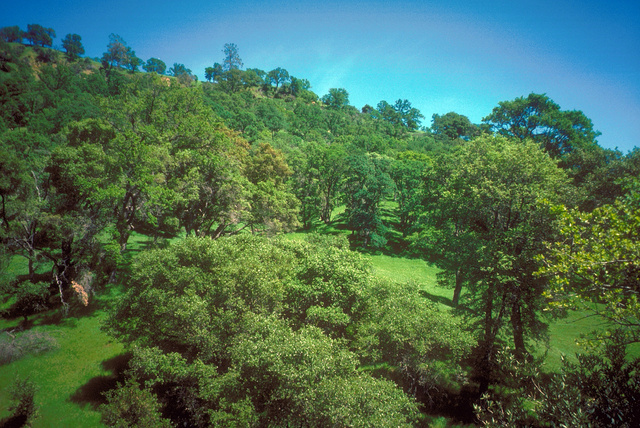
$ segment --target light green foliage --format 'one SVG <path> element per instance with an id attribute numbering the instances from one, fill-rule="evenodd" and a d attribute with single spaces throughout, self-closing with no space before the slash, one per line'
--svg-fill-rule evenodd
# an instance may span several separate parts
<path id="1" fill-rule="evenodd" d="M 105 392 L 106 403 L 100 406 L 102 417 L 102 421 L 106 426 L 122 428 L 129 427 L 142 428 L 171 427 L 170 423 L 167 419 L 163 419 L 159 412 L 160 406 L 155 397 L 150 391 L 141 389 L 139 384 L 134 381 L 129 381 L 124 385 L 118 385 L 118 388 Z"/>
<path id="2" fill-rule="evenodd" d="M 316 238 L 315 243 L 285 240 L 270 240 L 247 235 L 219 240 L 187 239 L 165 249 L 142 254 L 134 267 L 128 293 L 118 304 L 106 323 L 114 335 L 133 346 L 134 358 L 131 364 L 132 372 L 149 387 L 175 385 L 159 398 L 175 422 L 196 426 L 219 422 L 231 426 L 259 424 L 286 426 L 295 422 L 311 426 L 329 421 L 341 425 L 374 426 L 385 419 L 401 425 L 415 417 L 415 404 L 391 383 L 372 379 L 356 370 L 359 360 L 345 346 L 344 340 L 353 340 L 367 312 L 365 289 L 374 281 L 362 257 L 348 250 L 345 243 Z M 381 397 L 377 403 L 368 402 L 374 396 Z M 407 338 L 399 337 L 392 340 L 399 342 Z"/>
<path id="3" fill-rule="evenodd" d="M 640 341 L 640 303 L 638 298 L 640 279 L 640 187 L 636 179 L 627 181 L 627 194 L 619 198 L 612 205 L 604 205 L 588 213 L 557 207 L 558 212 L 561 217 L 561 239 L 549 245 L 552 253 L 546 258 L 539 258 L 545 264 L 540 273 L 549 277 L 552 285 L 548 292 L 548 298 L 553 298 L 556 305 L 591 309 L 603 316 L 617 327 L 623 329 L 629 342 Z"/>

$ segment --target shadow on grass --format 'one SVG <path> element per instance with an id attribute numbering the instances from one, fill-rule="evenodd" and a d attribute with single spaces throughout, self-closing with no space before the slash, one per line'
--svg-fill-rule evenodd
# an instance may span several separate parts
<path id="1" fill-rule="evenodd" d="M 446 306 L 448 306 L 452 308 L 457 308 L 453 304 L 451 299 L 447 297 L 432 294 L 424 290 L 420 290 L 420 292 L 421 296 L 432 301 L 432 302 L 442 304 Z"/>
<path id="2" fill-rule="evenodd" d="M 71 401 L 80 405 L 89 405 L 95 409 L 101 404 L 106 403 L 104 393 L 116 387 L 118 383 L 124 383 L 124 373 L 132 356 L 130 353 L 124 353 L 110 359 L 103 361 L 102 366 L 105 370 L 110 371 L 110 375 L 97 376 L 91 379 L 85 384 L 76 390 L 70 397 Z"/>
<path id="3" fill-rule="evenodd" d="M 25 414 L 19 414 L 12 416 L 0 420 L 0 428 L 18 428 L 26 426 L 28 418 Z"/>

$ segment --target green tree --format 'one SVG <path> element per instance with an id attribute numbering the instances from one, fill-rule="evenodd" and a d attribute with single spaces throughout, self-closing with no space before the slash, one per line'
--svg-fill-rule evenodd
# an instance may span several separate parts
<path id="1" fill-rule="evenodd" d="M 24 34 L 24 38 L 26 39 L 33 45 L 44 47 L 47 46 L 51 47 L 53 39 L 56 35 L 54 30 L 50 28 L 46 28 L 38 24 L 30 24 L 27 26 L 27 30 Z"/>
<path id="2" fill-rule="evenodd" d="M 102 420 L 105 425 L 112 427 L 120 427 L 153 428 L 158 427 L 167 428 L 171 427 L 170 422 L 162 417 L 159 411 L 161 406 L 152 392 L 141 388 L 138 382 L 129 379 L 124 385 L 118 384 L 116 389 L 110 390 L 105 393 L 106 403 L 100 406 L 100 410 L 102 414 Z"/>
<path id="3" fill-rule="evenodd" d="M 154 72 L 161 75 L 165 74 L 166 68 L 166 64 L 161 60 L 157 58 L 151 58 L 147 60 L 146 64 L 143 65 L 143 69 L 147 72 Z"/>
<path id="4" fill-rule="evenodd" d="M 297 218 L 299 202 L 288 190 L 286 183 L 287 179 L 292 173 L 281 151 L 275 149 L 267 143 L 261 143 L 258 148 L 254 150 L 246 169 L 246 175 L 251 184 L 251 215 L 248 222 L 253 230 L 258 226 L 265 227 L 270 233 L 291 230 L 299 225 Z"/>
<path id="5" fill-rule="evenodd" d="M 595 140 L 599 133 L 593 130 L 593 123 L 580 111 L 562 111 L 559 105 L 552 101 L 548 96 L 532 93 L 527 98 L 519 97 L 512 101 L 504 101 L 494 108 L 491 114 L 482 120 L 491 126 L 493 131 L 506 136 L 515 137 L 521 140 L 530 139 L 536 142 L 554 158 L 559 158 L 579 148 L 586 148 L 595 144 Z"/>
<path id="6" fill-rule="evenodd" d="M 640 291 L 640 240 L 638 234 L 640 223 L 640 186 L 637 180 L 627 177 L 626 182 L 627 193 L 616 200 L 613 204 L 601 206 L 588 213 L 567 209 L 563 207 L 558 208 L 561 219 L 561 232 L 558 240 L 549 244 L 552 253 L 545 258 L 539 257 L 546 265 L 540 269 L 543 275 L 548 276 L 552 286 L 547 292 L 549 297 L 562 298 L 558 303 L 595 311 L 624 332 L 628 343 L 640 341 L 640 302 L 638 298 Z"/>
<path id="7" fill-rule="evenodd" d="M 266 77 L 268 81 L 271 85 L 275 85 L 275 90 L 273 91 L 277 94 L 280 86 L 290 81 L 290 77 L 288 71 L 280 67 L 276 67 L 278 68 L 272 70 L 268 72 Z"/>
<path id="8" fill-rule="evenodd" d="M 393 194 L 394 184 L 389 175 L 388 171 L 391 160 L 384 156 L 374 153 L 352 155 L 348 161 L 348 169 L 345 176 L 344 198 L 346 207 L 345 214 L 352 233 L 362 244 L 366 248 L 370 245 L 374 247 L 380 247 L 386 244 L 385 236 L 387 228 L 382 220 L 381 203 L 386 197 Z"/>
<path id="9" fill-rule="evenodd" d="M 213 67 L 207 67 L 205 70 L 205 79 L 210 82 L 219 83 L 224 72 L 222 65 L 218 63 L 215 63 Z"/>
<path id="10" fill-rule="evenodd" d="M 481 134 L 478 126 L 471 123 L 467 117 L 454 112 L 450 112 L 441 116 L 435 113 L 432 117 L 432 121 L 431 132 L 435 135 L 437 140 L 447 143 L 458 143 L 462 141 L 467 141 Z"/>
<path id="11" fill-rule="evenodd" d="M 421 195 L 419 191 L 422 184 L 422 174 L 424 170 L 432 161 L 429 156 L 410 151 L 406 151 L 399 154 L 397 159 L 391 163 L 389 171 L 390 176 L 395 184 L 395 199 L 398 204 L 398 211 L 399 228 L 402 232 L 403 236 L 407 236 L 416 222 L 420 211 L 421 201 Z"/>
<path id="12" fill-rule="evenodd" d="M 394 107 L 400 118 L 400 122 L 403 126 L 412 131 L 416 130 L 419 128 L 421 121 L 424 117 L 419 110 L 411 106 L 411 103 L 407 100 L 398 99 Z"/>
<path id="13" fill-rule="evenodd" d="M 340 109 L 345 107 L 349 105 L 349 95 L 345 88 L 330 88 L 328 93 L 321 98 L 322 102 L 327 106 L 333 109 Z"/>
<path id="14" fill-rule="evenodd" d="M 10 417 L 1 421 L 4 426 L 30 426 L 39 416 L 39 407 L 35 401 L 35 395 L 39 388 L 31 379 L 17 377 L 9 387 L 9 393 L 12 397 L 13 404 L 8 409 L 11 413 Z"/>
<path id="15" fill-rule="evenodd" d="M 81 36 L 74 34 L 67 34 L 62 41 L 62 45 L 66 52 L 67 58 L 71 61 L 76 60 L 79 56 L 84 54 L 85 50 L 82 44 L 81 40 Z"/>
<path id="16" fill-rule="evenodd" d="M 9 26 L 0 28 L 0 39 L 1 39 L 7 42 L 12 43 L 18 42 L 18 43 L 22 42 L 24 36 L 24 32 L 17 26 Z"/>
<path id="17" fill-rule="evenodd" d="M 168 74 L 175 77 L 183 84 L 189 84 L 197 78 L 192 74 L 191 70 L 187 68 L 184 64 L 174 63 L 172 67 L 168 69 Z"/>
<path id="18" fill-rule="evenodd" d="M 312 157 L 310 160 L 318 171 L 319 188 L 321 204 L 320 205 L 320 219 L 326 224 L 330 224 L 332 214 L 339 201 L 348 166 L 347 159 L 347 152 L 344 146 L 340 144 L 334 144 L 330 145 L 320 145 L 317 151 L 312 153 Z"/>
<path id="19" fill-rule="evenodd" d="M 480 331 L 478 367 L 482 389 L 486 388 L 494 354 L 494 349 L 500 334 L 510 333 L 517 358 L 527 356 L 526 341 L 544 334 L 545 323 L 540 317 L 548 302 L 545 296 L 546 281 L 534 274 L 540 266 L 534 257 L 545 252 L 544 240 L 555 238 L 554 215 L 546 204 L 563 201 L 568 190 L 566 174 L 533 142 L 521 142 L 499 137 L 479 137 L 465 145 L 448 159 L 443 158 L 435 162 L 426 179 L 425 212 L 426 226 L 422 235 L 427 242 L 436 237 L 432 243 L 443 242 L 443 255 L 435 258 L 435 263 L 459 276 L 458 270 L 462 269 L 463 279 L 469 279 L 467 302 L 475 311 L 475 326 Z M 441 252 L 441 248 L 433 247 L 430 251 Z"/>
<path id="20" fill-rule="evenodd" d="M 104 52 L 101 60 L 103 68 L 107 71 L 107 77 L 110 76 L 113 69 L 118 67 L 131 69 L 132 71 L 136 69 L 140 62 L 140 60 L 135 56 L 135 52 L 129 47 L 121 36 L 112 33 L 109 37 L 109 43 L 107 46 L 107 52 Z"/>

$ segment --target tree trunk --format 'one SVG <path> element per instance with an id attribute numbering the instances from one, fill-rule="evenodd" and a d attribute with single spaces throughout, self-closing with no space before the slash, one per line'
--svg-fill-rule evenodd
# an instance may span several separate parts
<path id="1" fill-rule="evenodd" d="M 511 317 L 511 321 L 513 333 L 513 337 L 515 348 L 515 355 L 518 360 L 521 361 L 526 357 L 527 353 L 525 345 L 524 336 L 524 331 L 521 312 L 520 303 L 517 301 L 515 301 L 512 306 Z"/>
<path id="2" fill-rule="evenodd" d="M 461 269 L 459 268 L 458 268 L 455 273 L 455 286 L 452 301 L 453 306 L 458 306 L 459 300 L 461 293 L 463 282 L 463 277 L 461 273 Z"/>

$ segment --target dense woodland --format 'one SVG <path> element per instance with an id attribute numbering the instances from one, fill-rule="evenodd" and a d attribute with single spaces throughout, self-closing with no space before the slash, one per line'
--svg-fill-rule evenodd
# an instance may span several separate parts
<path id="1" fill-rule="evenodd" d="M 430 123 L 405 99 L 353 108 L 346 88 L 334 88 L 319 97 L 306 79 L 292 76 L 282 67 L 269 71 L 244 67 L 236 44 L 225 44 L 220 61 L 205 70 L 202 82 L 182 63 L 168 68 L 158 57 L 143 62 L 120 36 L 112 34 L 102 58 L 86 58 L 79 34 L 65 35 L 62 52 L 51 48 L 55 30 L 35 25 L 0 28 L 0 264 L 3 318 L 20 320 L 20 327 L 4 333 L 18 342 L 39 312 L 54 311 L 71 316 L 113 287 L 124 290 L 111 303 L 102 328 L 127 349 L 127 369 L 118 387 L 105 391 L 101 422 L 109 426 L 428 426 L 434 415 L 445 415 L 451 424 L 499 426 L 636 426 L 640 416 L 640 360 L 635 345 L 640 339 L 640 150 L 624 153 L 599 147 L 593 123 L 582 112 L 564 110 L 545 94 L 532 94 L 500 103 L 477 125 L 456 111 L 432 117 Z M 375 277 L 365 255 L 377 252 L 421 259 L 439 268 L 439 284 L 453 289 L 453 299 L 444 306 L 429 299 L 416 283 L 401 284 Z M 604 321 L 604 327 L 584 337 L 584 352 L 554 372 L 542 370 L 550 323 L 576 310 Z M 15 379 L 11 421 L 37 421 L 33 379 Z M 124 256 L 134 233 L 153 237 L 153 245 L 129 265 Z"/>

